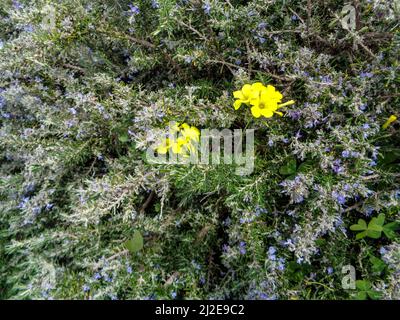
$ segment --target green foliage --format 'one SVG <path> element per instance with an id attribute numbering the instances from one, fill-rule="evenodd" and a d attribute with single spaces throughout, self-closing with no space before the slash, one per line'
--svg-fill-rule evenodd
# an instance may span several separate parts
<path id="1" fill-rule="evenodd" d="M 395 231 L 399 229 L 400 227 L 399 223 L 395 222 L 384 224 L 385 220 L 385 216 L 383 213 L 378 216 L 371 219 L 367 226 L 366 220 L 360 219 L 359 218 L 358 223 L 350 226 L 350 230 L 355 231 L 363 231 L 356 235 L 356 239 L 361 239 L 365 237 L 369 237 L 375 239 L 380 239 L 382 232 L 390 239 L 395 239 L 396 235 Z"/>
<path id="2" fill-rule="evenodd" d="M 131 254 L 133 254 L 143 249 L 143 238 L 140 232 L 139 231 L 135 231 L 131 239 L 127 240 L 124 244 L 127 250 L 128 249 Z"/>

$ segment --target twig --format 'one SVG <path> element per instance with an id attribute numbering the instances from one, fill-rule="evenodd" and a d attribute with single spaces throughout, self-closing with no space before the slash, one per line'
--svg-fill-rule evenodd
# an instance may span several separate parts
<path id="1" fill-rule="evenodd" d="M 153 189 L 150 194 L 140 209 L 140 214 L 144 214 L 145 212 L 145 211 L 152 201 L 155 195 L 155 193 Z"/>

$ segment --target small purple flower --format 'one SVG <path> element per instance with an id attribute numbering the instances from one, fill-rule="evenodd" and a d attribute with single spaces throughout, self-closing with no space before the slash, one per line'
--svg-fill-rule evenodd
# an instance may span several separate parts
<path id="1" fill-rule="evenodd" d="M 360 75 L 361 78 L 369 78 L 373 77 L 373 73 L 369 72 L 361 72 Z"/>
<path id="2" fill-rule="evenodd" d="M 385 247 L 382 246 L 379 251 L 381 255 L 383 255 L 387 253 L 387 249 L 386 251 Z"/>
<path id="3" fill-rule="evenodd" d="M 69 111 L 72 115 L 76 115 L 77 113 L 76 109 L 72 107 L 68 109 Z"/>
<path id="4" fill-rule="evenodd" d="M 265 29 L 266 28 L 268 24 L 266 22 L 262 22 L 258 24 L 258 29 Z"/>
<path id="5" fill-rule="evenodd" d="M 367 104 L 363 104 L 359 106 L 359 108 L 361 111 L 365 111 L 365 110 L 367 106 Z"/>
<path id="6" fill-rule="evenodd" d="M 174 300 L 177 296 L 177 293 L 174 291 L 171 292 L 171 296 Z"/>
<path id="7" fill-rule="evenodd" d="M 342 151 L 342 154 L 341 154 L 343 158 L 349 158 L 350 156 L 350 152 L 347 150 Z"/>
<path id="8" fill-rule="evenodd" d="M 299 258 L 298 257 L 296 261 L 299 265 L 300 264 L 304 261 L 304 257 L 300 257 Z"/>
<path id="9" fill-rule="evenodd" d="M 203 9 L 205 14 L 209 15 L 210 14 L 211 6 L 209 2 L 205 2 L 207 3 L 203 4 L 202 9 Z"/>
<path id="10" fill-rule="evenodd" d="M 275 255 L 276 251 L 275 247 L 271 246 L 270 246 L 268 250 L 268 256 L 270 260 L 274 261 L 276 260 L 276 256 Z"/>
<path id="11" fill-rule="evenodd" d="M 90 287 L 89 286 L 85 284 L 85 285 L 82 286 L 83 293 L 84 292 L 86 292 L 90 291 Z"/>
<path id="12" fill-rule="evenodd" d="M 127 266 L 126 270 L 128 274 L 131 274 L 132 272 L 132 267 L 131 266 Z"/>
<path id="13" fill-rule="evenodd" d="M 331 275 L 333 272 L 334 271 L 332 267 L 331 266 L 326 269 L 328 270 L 326 270 L 329 275 Z"/>
<path id="14" fill-rule="evenodd" d="M 332 192 L 332 196 L 339 204 L 343 205 L 346 201 L 345 195 L 336 191 L 334 191 Z"/>
<path id="15" fill-rule="evenodd" d="M 243 241 L 241 241 L 239 245 L 239 250 L 242 255 L 243 255 L 247 252 L 246 249 L 246 243 Z"/>
<path id="16" fill-rule="evenodd" d="M 257 36 L 257 40 L 262 44 L 265 43 L 266 39 L 263 37 Z"/>
<path id="17" fill-rule="evenodd" d="M 97 280 L 98 280 L 102 278 L 101 274 L 97 272 L 96 274 L 95 272 L 94 279 Z"/>
<path id="18" fill-rule="evenodd" d="M 344 170 L 343 166 L 341 164 L 341 160 L 339 159 L 335 160 L 334 159 L 332 166 L 333 171 L 337 174 L 339 174 L 343 172 Z"/>
<path id="19" fill-rule="evenodd" d="M 34 30 L 33 26 L 29 24 L 29 25 L 24 26 L 23 30 L 26 32 L 30 33 L 34 31 Z"/>
<path id="20" fill-rule="evenodd" d="M 136 15 L 138 15 L 140 12 L 140 10 L 138 6 L 130 4 L 129 7 L 131 14 Z"/>
<path id="21" fill-rule="evenodd" d="M 154 9 L 159 9 L 160 7 L 159 3 L 155 0 L 152 0 L 151 3 L 151 7 Z"/>
<path id="22" fill-rule="evenodd" d="M 26 205 L 30 199 L 29 197 L 23 197 L 22 200 L 17 207 L 17 208 L 22 209 L 23 209 L 27 206 Z"/>

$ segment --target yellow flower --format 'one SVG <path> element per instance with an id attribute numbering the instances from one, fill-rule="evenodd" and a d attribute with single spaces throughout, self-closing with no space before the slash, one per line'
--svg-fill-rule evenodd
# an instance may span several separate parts
<path id="1" fill-rule="evenodd" d="M 200 132 L 197 128 L 193 126 L 189 126 L 189 125 L 185 123 L 181 125 L 182 129 L 181 134 L 182 132 L 182 136 L 187 140 L 190 140 L 199 141 Z"/>
<path id="2" fill-rule="evenodd" d="M 182 154 L 184 151 L 185 150 L 181 147 L 184 146 L 187 142 L 185 138 L 179 137 L 176 142 L 173 142 L 172 145 L 172 149 L 173 153 L 178 154 Z"/>
<path id="3" fill-rule="evenodd" d="M 253 97 L 250 101 L 251 106 L 251 111 L 254 117 L 258 118 L 261 116 L 268 118 L 272 117 L 274 113 L 279 114 L 280 116 L 284 115 L 281 112 L 277 111 L 281 107 L 293 104 L 295 102 L 292 100 L 282 104 L 280 103 L 283 97 L 283 96 L 280 92 L 276 90 L 274 86 L 268 85 L 266 88 L 262 89 L 258 97 Z"/>
<path id="4" fill-rule="evenodd" d="M 382 127 L 383 129 L 387 129 L 391 123 L 397 120 L 397 117 L 395 115 L 391 115 L 387 120 Z"/>
<path id="5" fill-rule="evenodd" d="M 200 131 L 195 127 L 184 123 L 180 125 L 175 124 L 170 127 L 170 137 L 163 140 L 160 145 L 156 148 L 157 152 L 161 154 L 166 154 L 170 148 L 174 154 L 181 154 L 185 156 L 189 153 L 196 152 L 196 149 L 193 143 L 199 141 Z"/>
<path id="6" fill-rule="evenodd" d="M 235 91 L 233 93 L 234 98 L 236 99 L 233 105 L 236 111 L 242 104 L 246 104 L 248 105 L 250 104 L 250 100 L 255 98 L 259 95 L 260 91 L 264 89 L 265 88 L 263 84 L 259 82 L 258 82 L 251 85 L 249 84 L 245 84 L 242 88 L 241 90 Z"/>
<path id="7" fill-rule="evenodd" d="M 156 149 L 158 153 L 162 154 L 166 154 L 168 151 L 168 150 L 171 146 L 171 142 L 169 138 L 166 138 Z"/>

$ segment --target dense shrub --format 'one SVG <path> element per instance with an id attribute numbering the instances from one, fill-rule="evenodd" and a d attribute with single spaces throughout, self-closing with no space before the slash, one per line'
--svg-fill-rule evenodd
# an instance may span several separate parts
<path id="1" fill-rule="evenodd" d="M 399 35 L 394 31 L 398 25 L 399 9 L 394 1 L 353 1 L 356 10 L 356 30 L 343 29 L 340 14 L 344 1 L 265 1 L 205 1 L 195 0 L 85 1 L 7 0 L 0 3 L 0 199 L 0 297 L 42 299 L 174 299 L 328 299 L 369 298 L 400 299 L 400 249 L 396 221 L 400 221 L 400 142 L 398 121 L 394 121 L 385 130 L 381 127 L 391 115 L 399 115 Z M 145 162 L 145 151 L 170 121 L 184 121 L 199 128 L 254 128 L 256 140 L 255 170 L 251 175 L 238 176 L 233 165 L 156 165 Z M 284 117 L 254 118 L 246 106 L 234 111 L 232 92 L 257 81 L 272 84 L 296 104 L 284 108 Z M 342 267 L 354 265 L 358 282 L 356 290 L 342 287 Z M 144 239 L 144 248 L 133 254 L 125 246 L 137 230 Z M 372 228 L 365 238 L 356 237 L 362 230 L 364 219 Z M 377 218 L 384 213 L 384 233 Z"/>

